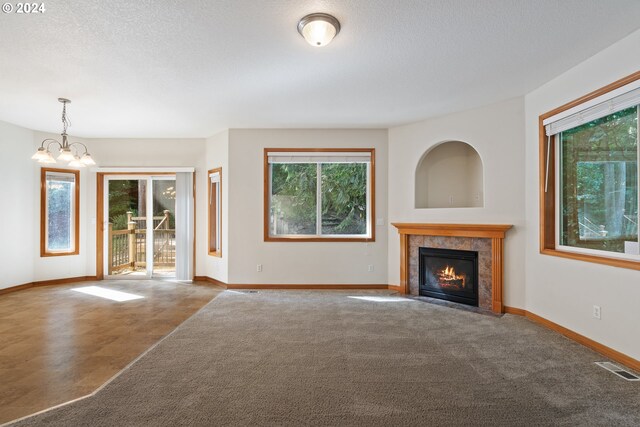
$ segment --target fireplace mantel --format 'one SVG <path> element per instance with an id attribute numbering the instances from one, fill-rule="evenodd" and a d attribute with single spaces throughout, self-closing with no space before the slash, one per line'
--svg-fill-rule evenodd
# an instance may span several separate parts
<path id="1" fill-rule="evenodd" d="M 502 297 L 503 291 L 503 273 L 504 241 L 505 233 L 513 226 L 506 224 L 453 224 L 431 223 L 391 223 L 397 228 L 400 235 L 400 293 L 409 294 L 409 236 L 413 235 L 422 236 L 436 236 L 491 239 L 491 288 L 492 292 L 491 308 L 493 312 L 502 313 L 503 309 Z"/>
<path id="2" fill-rule="evenodd" d="M 453 224 L 431 223 L 392 223 L 398 230 L 400 234 L 424 235 L 441 236 L 475 237 L 488 238 L 504 238 L 506 231 L 512 227 L 512 225 L 498 224 Z"/>

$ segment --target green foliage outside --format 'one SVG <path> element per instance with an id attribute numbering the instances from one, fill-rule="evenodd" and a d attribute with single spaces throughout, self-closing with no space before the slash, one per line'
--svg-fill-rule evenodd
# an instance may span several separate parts
<path id="1" fill-rule="evenodd" d="M 316 202 L 317 168 L 315 164 L 272 164 L 272 192 L 271 205 L 272 213 L 278 220 L 282 219 L 283 224 L 279 225 L 277 230 L 271 230 L 275 234 L 316 234 Z"/>
<path id="2" fill-rule="evenodd" d="M 138 180 L 110 180 L 108 189 L 109 211 L 109 222 L 113 224 L 113 230 L 120 230 L 127 229 L 127 212 L 132 211 L 137 217 L 138 197 Z"/>
<path id="3" fill-rule="evenodd" d="M 565 245 L 618 252 L 624 252 L 624 240 L 637 240 L 638 200 L 638 127 L 637 108 L 633 107 L 590 122 L 562 133 L 561 140 L 562 155 L 561 198 L 562 230 L 561 242 Z"/>
<path id="4" fill-rule="evenodd" d="M 363 163 L 349 163 L 345 164 L 338 163 L 334 164 L 322 164 L 322 234 L 366 234 L 366 212 L 367 202 L 366 198 L 367 172 L 367 165 Z"/>
<path id="5" fill-rule="evenodd" d="M 74 183 L 67 181 L 58 181 L 50 178 L 47 182 L 47 217 L 48 221 L 47 228 L 48 231 L 47 240 L 49 250 L 67 250 L 71 248 L 71 240 L 72 232 L 71 228 L 72 206 L 71 200 L 74 189 Z"/>
<path id="6" fill-rule="evenodd" d="M 326 163 L 320 165 L 321 175 L 321 198 L 322 234 L 365 234 L 367 222 L 366 215 L 366 205 L 367 165 L 362 163 Z M 271 234 L 316 234 L 317 210 L 317 165 L 312 163 L 282 164 L 272 164 L 271 205 L 272 220 L 271 225 Z"/>
<path id="7" fill-rule="evenodd" d="M 109 222 L 113 224 L 113 230 L 120 230 L 127 229 L 128 223 L 127 212 L 133 212 L 132 217 L 138 217 L 139 212 L 142 211 L 142 216 L 145 216 L 145 209 L 144 202 L 141 198 L 145 198 L 146 185 L 140 189 L 138 180 L 110 180 L 108 189 L 109 207 Z M 153 196 L 153 214 L 155 217 L 164 216 L 163 210 L 170 210 L 169 224 L 168 228 L 175 229 L 175 180 L 155 180 L 153 184 L 154 193 Z"/>

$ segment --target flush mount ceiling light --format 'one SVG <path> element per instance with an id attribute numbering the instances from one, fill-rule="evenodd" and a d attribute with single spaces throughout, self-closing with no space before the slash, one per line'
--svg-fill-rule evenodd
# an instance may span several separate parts
<path id="1" fill-rule="evenodd" d="M 327 46 L 339 32 L 341 27 L 339 21 L 334 17 L 328 14 L 322 13 L 315 13 L 304 16 L 300 21 L 297 26 L 298 31 L 310 45 L 318 47 Z"/>
<path id="2" fill-rule="evenodd" d="M 62 142 L 49 138 L 42 141 L 41 145 L 36 152 L 31 158 L 41 163 L 57 163 L 49 149 L 53 145 L 58 147 L 59 153 L 57 160 L 68 162 L 68 166 L 75 167 L 83 167 L 96 164 L 88 152 L 86 145 L 79 142 L 68 143 L 67 136 L 67 129 L 70 123 L 66 115 L 66 105 L 72 101 L 65 98 L 58 98 L 59 102 L 63 103 L 62 117 L 63 129 L 61 134 L 62 138 Z M 81 145 L 84 149 L 84 153 L 79 153 L 77 147 Z"/>

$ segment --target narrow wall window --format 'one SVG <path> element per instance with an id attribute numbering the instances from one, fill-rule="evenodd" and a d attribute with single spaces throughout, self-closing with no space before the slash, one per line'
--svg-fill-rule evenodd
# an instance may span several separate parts
<path id="1" fill-rule="evenodd" d="M 265 208 L 264 217 L 265 241 L 375 241 L 373 224 L 375 187 L 374 182 L 374 149 L 265 149 Z"/>
<path id="2" fill-rule="evenodd" d="M 220 257 L 222 256 L 222 232 L 222 168 L 217 168 L 208 171 L 208 187 L 209 217 L 208 222 L 209 226 L 208 241 L 208 246 L 209 255 Z"/>
<path id="3" fill-rule="evenodd" d="M 41 168 L 41 256 L 51 256 L 74 255 L 79 254 L 79 172 L 74 170 Z"/>
<path id="4" fill-rule="evenodd" d="M 572 104 L 570 108 L 557 110 L 547 117 L 541 117 L 545 140 L 541 140 L 541 154 L 543 154 L 544 172 L 541 177 L 541 216 L 543 236 L 541 240 L 543 253 L 632 268 L 640 269 L 640 243 L 638 231 L 640 190 L 638 165 L 640 157 L 638 126 L 640 110 L 640 72 L 637 77 L 622 84 L 616 83 L 593 94 L 593 98 Z"/>

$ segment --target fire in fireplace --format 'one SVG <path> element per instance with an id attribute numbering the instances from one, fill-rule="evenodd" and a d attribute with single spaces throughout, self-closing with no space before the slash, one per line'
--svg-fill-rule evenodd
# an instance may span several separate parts
<path id="1" fill-rule="evenodd" d="M 462 303 L 478 307 L 478 252 L 470 251 L 420 247 L 419 252 L 419 295 Z"/>

